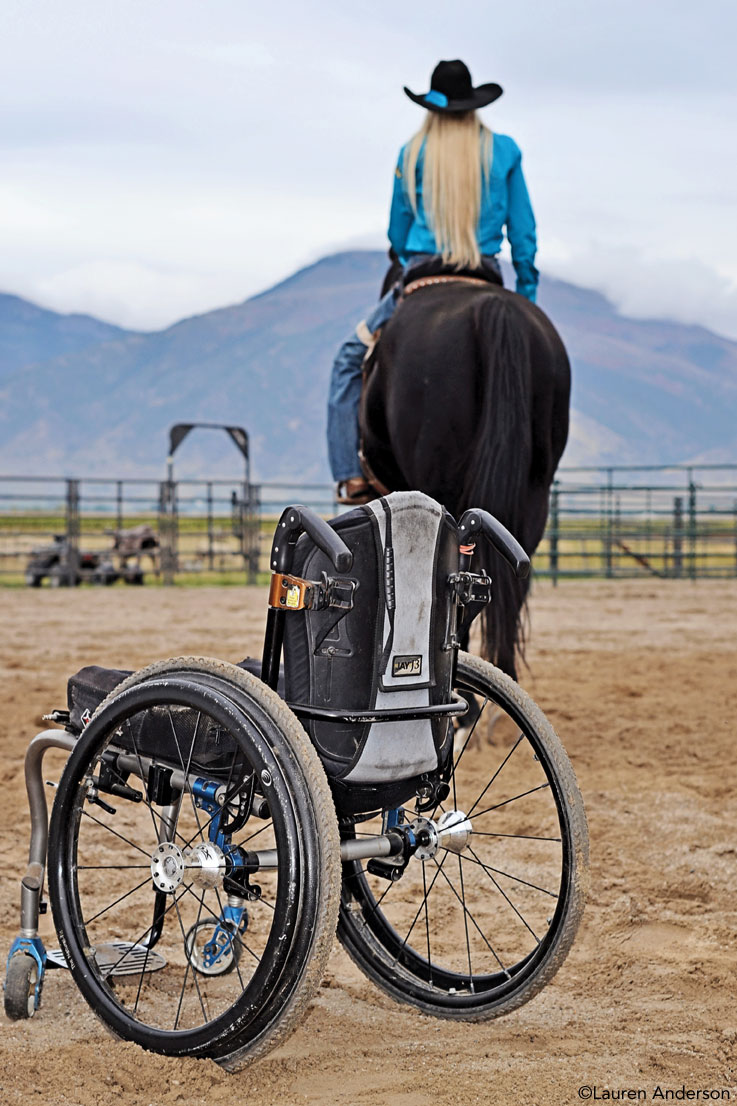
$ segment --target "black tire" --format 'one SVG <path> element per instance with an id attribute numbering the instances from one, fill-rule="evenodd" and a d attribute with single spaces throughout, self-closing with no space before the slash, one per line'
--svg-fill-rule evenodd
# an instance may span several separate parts
<path id="1" fill-rule="evenodd" d="M 7 1017 L 13 1020 L 19 1020 L 32 1017 L 35 1012 L 35 990 L 38 980 L 38 964 L 34 958 L 23 952 L 18 952 L 8 961 L 4 992 L 4 1007 Z"/>
<path id="2" fill-rule="evenodd" d="M 365 862 L 345 863 L 338 936 L 349 955 L 372 981 L 397 1000 L 411 1004 L 430 1015 L 467 1020 L 486 1020 L 509 1013 L 534 996 L 555 974 L 569 951 L 581 919 L 588 871 L 588 835 L 582 800 L 570 762 L 548 720 L 521 687 L 489 663 L 460 652 L 455 685 L 460 694 L 474 693 L 480 705 L 474 736 L 464 736 L 455 757 L 449 798 L 423 816 L 436 822 L 447 812 L 460 810 L 469 817 L 472 831 L 458 853 L 444 847 L 440 837 L 435 855 L 423 860 L 413 857 L 396 883 L 367 872 Z M 356 832 L 381 832 L 380 823 L 357 824 Z M 406 807 L 403 817 L 411 823 L 419 814 Z"/>
<path id="3" fill-rule="evenodd" d="M 151 666 L 125 680 L 96 711 L 69 758 L 58 789 L 50 823 L 49 890 L 58 936 L 75 981 L 97 1015 L 116 1035 L 163 1054 L 208 1057 L 233 1070 L 272 1049 L 298 1024 L 318 986 L 332 945 L 340 894 L 340 851 L 336 817 L 325 773 L 301 725 L 277 695 L 253 676 L 227 663 L 199 658 L 180 658 Z M 209 976 L 192 970 L 185 941 L 194 923 L 220 918 L 229 892 L 221 885 L 197 886 L 191 873 L 166 845 L 182 881 L 168 893 L 155 889 L 151 859 L 158 847 L 158 826 L 171 794 L 159 793 L 143 757 L 176 770 L 188 779 L 168 839 L 181 850 L 207 844 L 206 830 L 214 815 L 196 809 L 192 789 L 195 775 L 225 788 L 225 808 L 230 813 L 252 787 L 265 795 L 269 810 L 236 825 L 231 843 L 249 851 L 274 849 L 278 868 L 252 873 L 262 895 L 247 905 L 248 925 L 232 970 Z M 142 792 L 140 803 L 110 791 L 110 779 L 100 780 L 103 752 L 109 762 L 124 746 L 137 767 L 125 784 Z M 114 938 L 137 947 L 129 953 L 124 946 L 121 961 L 137 953 L 142 967 L 109 983 L 103 957 Z M 167 963 L 158 970 L 145 970 L 161 956 Z M 114 785 L 119 786 L 123 766 L 116 761 Z"/>

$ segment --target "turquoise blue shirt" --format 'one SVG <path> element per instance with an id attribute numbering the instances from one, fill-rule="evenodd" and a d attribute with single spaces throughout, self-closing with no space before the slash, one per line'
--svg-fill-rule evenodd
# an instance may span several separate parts
<path id="1" fill-rule="evenodd" d="M 521 165 L 521 151 L 513 139 L 507 135 L 493 134 L 491 169 L 487 183 L 482 175 L 482 195 L 477 237 L 480 252 L 484 255 L 496 255 L 501 248 L 505 229 L 517 278 L 516 291 L 534 303 L 539 274 L 534 264 L 536 252 L 536 225 Z M 428 224 L 422 200 L 422 180 L 425 148 L 424 142 L 417 160 L 416 179 L 417 214 L 411 207 L 403 176 L 405 147 L 400 151 L 395 176 L 388 235 L 391 245 L 404 265 L 414 253 L 438 253 L 438 248 L 433 233 Z"/>

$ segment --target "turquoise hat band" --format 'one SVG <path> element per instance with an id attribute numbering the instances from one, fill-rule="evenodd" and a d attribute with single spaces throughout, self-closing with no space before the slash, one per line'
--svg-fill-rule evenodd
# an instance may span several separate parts
<path id="1" fill-rule="evenodd" d="M 424 97 L 424 101 L 438 107 L 444 108 L 448 106 L 449 101 L 447 96 L 441 92 L 436 90 L 430 90 Z"/>

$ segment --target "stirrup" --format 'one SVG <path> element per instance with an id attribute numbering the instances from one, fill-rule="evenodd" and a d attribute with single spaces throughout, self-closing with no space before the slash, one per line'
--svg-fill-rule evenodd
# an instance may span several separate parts
<path id="1" fill-rule="evenodd" d="M 379 494 L 364 477 L 353 477 L 338 483 L 336 491 L 336 502 L 345 505 L 361 505 L 380 498 Z"/>

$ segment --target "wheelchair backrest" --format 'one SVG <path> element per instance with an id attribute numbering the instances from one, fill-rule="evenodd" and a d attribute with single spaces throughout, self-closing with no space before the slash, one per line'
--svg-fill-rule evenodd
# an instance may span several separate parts
<path id="1" fill-rule="evenodd" d="M 349 610 L 331 608 L 290 612 L 285 619 L 284 657 L 287 702 L 334 709 L 338 713 L 419 708 L 450 702 L 453 654 L 448 642 L 451 598 L 447 577 L 459 570 L 458 534 L 454 520 L 441 505 L 420 492 L 398 492 L 342 515 L 331 523 L 353 554 L 353 607 Z M 452 732 L 448 716 L 390 721 L 360 721 L 307 718 L 303 720 L 331 779 L 350 786 L 375 785 L 412 779 L 437 769 L 447 751 Z M 333 566 L 305 533 L 298 542 L 292 571 L 305 578 L 319 581 L 322 572 L 331 574 Z"/>

